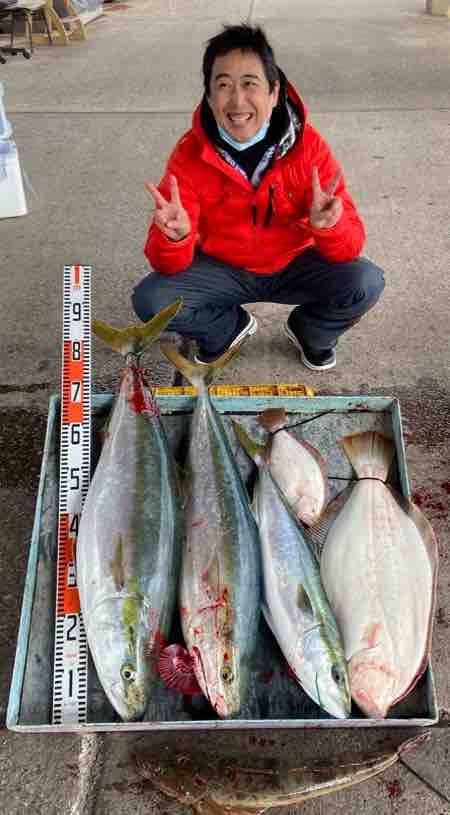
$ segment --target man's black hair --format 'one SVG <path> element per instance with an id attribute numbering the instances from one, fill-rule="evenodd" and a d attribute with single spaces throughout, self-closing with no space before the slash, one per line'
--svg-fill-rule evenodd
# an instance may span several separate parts
<path id="1" fill-rule="evenodd" d="M 260 58 L 271 92 L 275 89 L 275 82 L 280 78 L 273 51 L 261 27 L 244 24 L 238 25 L 224 25 L 222 32 L 211 38 L 208 42 L 203 61 L 203 74 L 205 91 L 209 96 L 210 90 L 210 82 L 214 60 L 219 56 L 223 56 L 233 50 L 240 50 L 244 52 L 253 52 Z"/>

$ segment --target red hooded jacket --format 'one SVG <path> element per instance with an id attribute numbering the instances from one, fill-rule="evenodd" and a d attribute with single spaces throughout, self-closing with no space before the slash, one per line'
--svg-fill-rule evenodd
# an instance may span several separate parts
<path id="1" fill-rule="evenodd" d="M 180 273 L 189 266 L 197 249 L 230 265 L 258 274 L 268 274 L 280 271 L 308 247 L 315 246 L 328 261 L 341 262 L 352 260 L 360 254 L 365 240 L 364 226 L 348 193 L 342 175 L 335 194 L 343 200 L 343 213 L 338 223 L 331 229 L 313 229 L 308 222 L 312 199 L 312 168 L 317 165 L 322 188 L 326 187 L 340 168 L 324 139 L 306 120 L 307 111 L 292 85 L 287 83 L 288 96 L 303 116 L 304 124 L 293 147 L 282 158 L 277 158 L 266 172 L 257 188 L 221 157 L 207 137 L 200 122 L 200 106 L 194 111 L 192 128 L 177 143 L 169 159 L 165 173 L 158 187 L 163 196 L 170 200 L 169 177 L 173 173 L 177 179 L 182 203 L 188 213 L 192 227 L 189 235 L 181 241 L 170 241 L 154 223 L 150 225 L 145 249 L 145 253 L 153 269 L 165 275 Z M 269 223 L 267 217 L 268 207 L 272 211 Z"/>

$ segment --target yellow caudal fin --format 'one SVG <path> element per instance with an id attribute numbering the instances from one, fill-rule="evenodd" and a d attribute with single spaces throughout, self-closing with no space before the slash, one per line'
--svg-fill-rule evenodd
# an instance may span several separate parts
<path id="1" fill-rule="evenodd" d="M 231 348 L 215 361 L 208 364 L 191 361 L 187 359 L 179 353 L 173 344 L 167 343 L 162 343 L 161 348 L 162 352 L 173 364 L 178 369 L 185 379 L 191 383 L 195 388 L 203 383 L 207 386 L 213 380 L 215 373 L 225 367 L 228 363 L 237 353 L 243 341 L 232 348 Z"/>
<path id="2" fill-rule="evenodd" d="M 100 320 L 94 320 L 92 326 L 93 332 L 113 349 L 125 356 L 129 354 L 139 355 L 160 336 L 162 332 L 182 307 L 182 300 L 180 299 L 161 311 L 145 324 L 141 325 L 132 325 L 122 329 L 117 329 Z"/>
<path id="3" fill-rule="evenodd" d="M 235 433 L 248 456 L 259 466 L 264 460 L 266 451 L 265 446 L 257 443 L 252 440 L 244 430 L 240 424 L 235 421 L 232 421 L 232 425 Z"/>

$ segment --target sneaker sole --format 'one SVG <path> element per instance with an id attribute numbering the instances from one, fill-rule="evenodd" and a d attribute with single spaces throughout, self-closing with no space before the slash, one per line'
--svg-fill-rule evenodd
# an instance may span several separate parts
<path id="1" fill-rule="evenodd" d="M 286 323 L 284 329 L 286 335 L 291 342 L 297 349 L 300 352 L 301 360 L 304 366 L 311 370 L 320 371 L 330 370 L 336 366 L 336 356 L 334 353 L 334 358 L 328 363 L 321 365 L 316 365 L 307 358 L 301 345 L 294 333 L 290 329 Z"/>
<path id="2" fill-rule="evenodd" d="M 246 337 L 255 334 L 258 328 L 258 324 L 256 318 L 250 314 L 250 321 L 235 338 L 230 345 L 227 350 L 229 350 L 239 343 Z M 203 365 L 212 364 L 204 362 L 194 355 L 194 361 L 198 364 Z"/>

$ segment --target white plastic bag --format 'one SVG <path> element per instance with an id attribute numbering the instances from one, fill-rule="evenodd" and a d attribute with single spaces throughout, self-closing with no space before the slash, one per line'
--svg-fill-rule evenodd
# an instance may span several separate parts
<path id="1" fill-rule="evenodd" d="M 12 127 L 7 118 L 3 102 L 4 92 L 4 85 L 0 81 L 0 218 L 5 218 L 21 216 L 27 214 L 28 210 L 25 195 L 22 175 L 16 143 L 11 139 Z"/>

